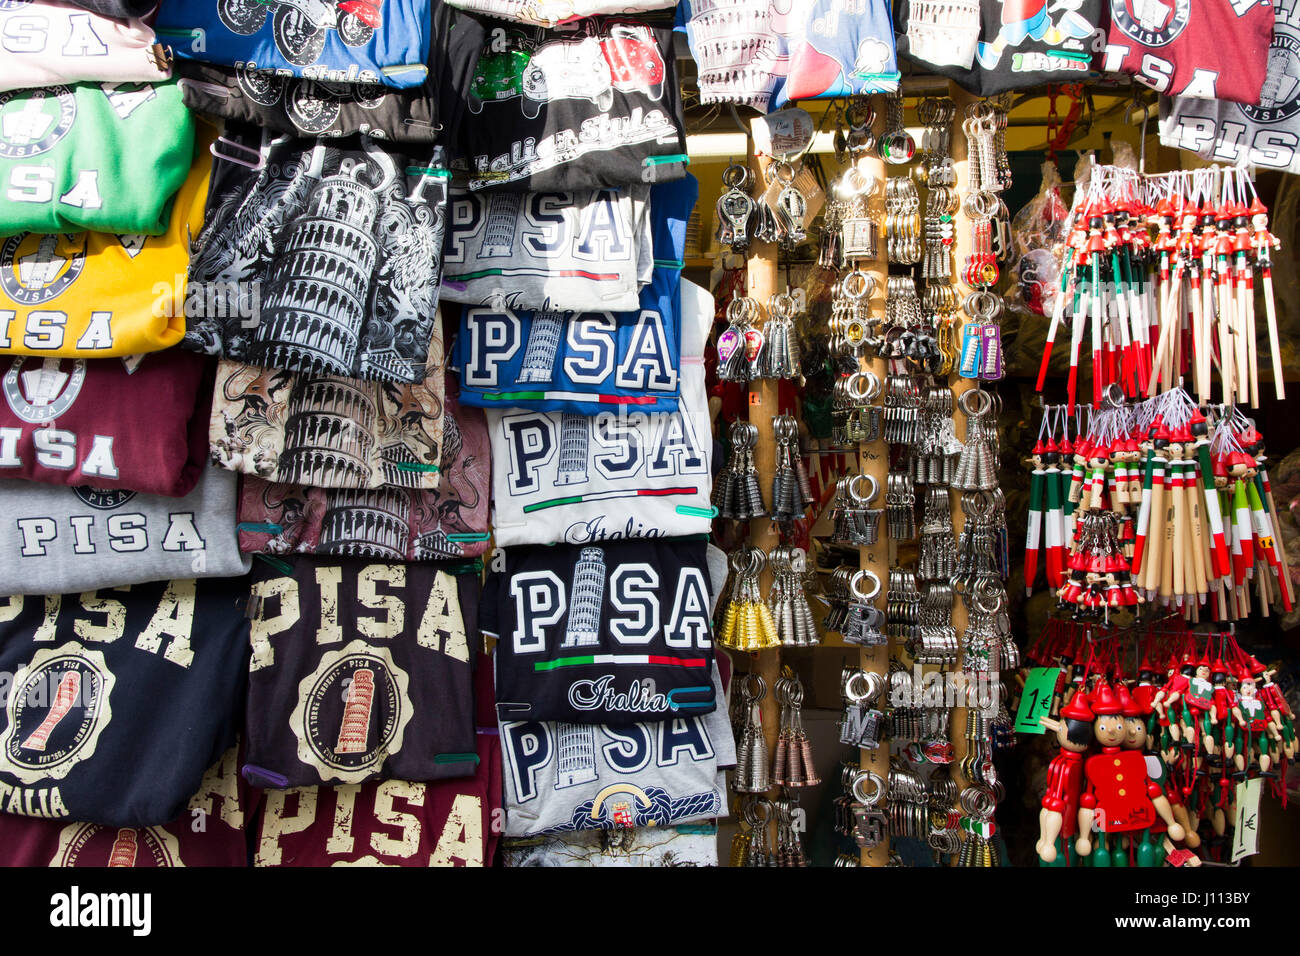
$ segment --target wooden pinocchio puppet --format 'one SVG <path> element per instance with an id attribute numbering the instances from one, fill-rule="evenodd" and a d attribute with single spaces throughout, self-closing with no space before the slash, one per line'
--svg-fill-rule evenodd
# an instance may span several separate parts
<path id="1" fill-rule="evenodd" d="M 1281 739 L 1280 729 L 1274 725 L 1266 703 L 1259 695 L 1258 686 L 1255 675 L 1244 669 L 1239 672 L 1239 689 L 1232 708 L 1232 720 L 1242 733 L 1242 743 L 1235 760 L 1236 772 L 1234 776 L 1244 780 L 1248 774 L 1247 765 L 1253 760 L 1262 776 L 1275 776 L 1271 771 L 1273 761 L 1271 744 Z"/>
<path id="2" fill-rule="evenodd" d="M 1157 819 L 1164 821 L 1170 840 L 1184 840 L 1184 830 L 1174 817 L 1165 791 L 1149 776 L 1144 756 L 1137 751 L 1122 749 L 1127 733 L 1121 701 L 1109 684 L 1101 680 L 1092 694 L 1091 705 L 1095 716 L 1093 732 L 1101 751 L 1085 761 L 1085 791 L 1081 794 L 1076 850 L 1081 857 L 1091 857 L 1094 866 L 1127 866 L 1130 849 L 1123 846 L 1118 837 L 1134 837 L 1153 826 Z M 1100 835 L 1094 848 L 1093 834 L 1094 823 Z M 1155 865 L 1141 860 L 1138 865 Z"/>
<path id="3" fill-rule="evenodd" d="M 1048 766 L 1046 787 L 1039 814 L 1040 834 L 1036 849 L 1042 864 L 1059 866 L 1068 865 L 1072 840 L 1077 831 L 1079 802 L 1084 776 L 1084 756 L 1092 741 L 1094 715 L 1083 693 L 1076 693 L 1061 710 L 1058 719 L 1040 717 L 1040 723 L 1055 734 L 1061 749 Z"/>
<path id="4" fill-rule="evenodd" d="M 1201 843 L 1192 821 L 1181 788 L 1173 778 L 1166 760 L 1154 744 L 1151 734 L 1153 712 L 1150 703 L 1150 698 L 1138 693 L 1119 692 L 1126 734 L 1123 746 L 1127 749 L 1141 751 L 1146 764 L 1148 777 L 1162 789 L 1169 801 L 1173 815 L 1183 829 L 1185 845 L 1193 850 Z M 1172 848 L 1172 844 L 1166 837 L 1157 847 L 1157 866 Z M 1166 832 L 1162 821 L 1153 832 Z M 1142 680 L 1140 671 L 1138 685 L 1140 689 Z"/>

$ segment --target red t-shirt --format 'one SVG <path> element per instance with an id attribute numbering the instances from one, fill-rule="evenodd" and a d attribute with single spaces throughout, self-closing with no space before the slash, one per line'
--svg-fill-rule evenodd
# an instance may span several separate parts
<path id="1" fill-rule="evenodd" d="M 208 456 L 208 423 L 213 386 L 214 362 L 202 356 L 173 349 L 144 356 L 132 373 L 122 359 L 68 359 L 15 356 L 2 359 L 0 383 L 0 478 L 14 478 L 61 485 L 117 489 L 174 497 L 184 496 L 195 487 Z"/>
<path id="2" fill-rule="evenodd" d="M 256 791 L 243 782 L 238 772 L 237 748 L 231 748 L 207 771 L 198 792 L 191 799 L 183 815 L 165 826 L 125 827 L 32 818 L 0 813 L 0 866 L 117 867 L 206 866 L 247 866 L 246 825 Z"/>
<path id="3" fill-rule="evenodd" d="M 498 736 L 493 732 L 478 734 L 478 768 L 473 777 L 421 783 L 393 779 L 348 786 L 266 790 L 257 826 L 254 860 L 256 866 L 490 866 L 503 820 L 501 809 L 501 762 Z"/>
<path id="4" fill-rule="evenodd" d="M 1177 95 L 1258 104 L 1267 71 L 1267 59 L 1274 26 L 1273 0 L 1110 0 L 1110 23 L 1103 70 L 1132 74 L 1138 81 L 1164 95 Z"/>

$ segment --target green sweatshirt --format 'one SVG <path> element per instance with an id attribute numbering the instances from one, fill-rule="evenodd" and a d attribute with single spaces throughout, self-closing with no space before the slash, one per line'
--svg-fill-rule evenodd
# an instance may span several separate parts
<path id="1" fill-rule="evenodd" d="M 192 160 L 195 128 L 175 80 L 162 83 L 90 83 L 0 93 L 0 236 L 29 232 L 44 233 L 94 231 L 122 234 L 160 235 L 167 228 L 171 200 L 187 176 Z"/>

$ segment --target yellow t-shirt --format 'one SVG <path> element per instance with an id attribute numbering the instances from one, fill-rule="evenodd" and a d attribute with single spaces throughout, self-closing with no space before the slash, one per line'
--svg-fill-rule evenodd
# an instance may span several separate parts
<path id="1" fill-rule="evenodd" d="M 203 223 L 211 160 L 208 146 L 212 138 L 201 125 L 193 165 L 175 200 L 167 231 L 160 236 L 118 235 L 99 233 L 21 234 L 0 239 L 0 354 L 87 358 L 121 356 L 157 351 L 176 345 L 185 334 L 184 299 L 191 238 L 198 235 Z"/>

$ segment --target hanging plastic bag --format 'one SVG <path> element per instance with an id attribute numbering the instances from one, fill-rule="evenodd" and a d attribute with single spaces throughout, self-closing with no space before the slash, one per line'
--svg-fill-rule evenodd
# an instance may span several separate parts
<path id="1" fill-rule="evenodd" d="M 1060 258 L 1053 250 L 1064 240 L 1069 208 L 1061 196 L 1062 182 L 1054 163 L 1047 161 L 1042 166 L 1042 185 L 1037 195 L 1017 213 L 1012 222 L 1012 237 L 1015 266 L 1013 272 L 1017 280 L 1008 297 L 1013 308 L 1042 316 L 1050 315 L 1059 292 Z"/>

